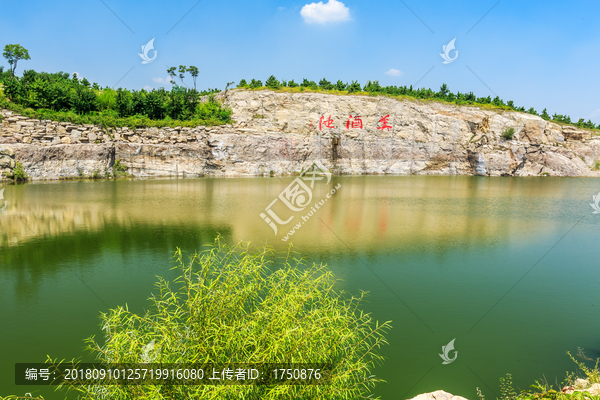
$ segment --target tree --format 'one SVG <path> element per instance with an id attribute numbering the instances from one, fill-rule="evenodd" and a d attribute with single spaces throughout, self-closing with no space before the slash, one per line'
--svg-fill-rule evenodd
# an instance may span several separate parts
<path id="1" fill-rule="evenodd" d="M 438 93 L 440 98 L 446 98 L 450 91 L 447 85 L 448 84 L 443 83 L 440 88 L 440 89 Z"/>
<path id="2" fill-rule="evenodd" d="M 340 80 L 339 79 L 335 85 L 335 89 L 339 91 L 343 91 L 345 90 L 347 85 Z"/>
<path id="3" fill-rule="evenodd" d="M 199 74 L 199 71 L 197 67 L 195 66 L 191 66 L 186 70 L 189 72 L 193 79 L 194 88 L 196 91 L 196 80 Z"/>
<path id="4" fill-rule="evenodd" d="M 185 76 L 186 71 L 187 73 L 187 67 L 183 65 L 180 65 L 179 68 L 179 76 L 182 82 L 182 85 L 185 85 L 183 81 L 183 80 Z"/>
<path id="5" fill-rule="evenodd" d="M 279 81 L 273 76 L 275 75 L 271 75 L 267 80 L 265 83 L 265 86 L 271 89 L 279 89 L 281 85 Z"/>
<path id="6" fill-rule="evenodd" d="M 319 81 L 319 86 L 321 89 L 328 90 L 332 90 L 333 88 L 333 84 L 324 78 Z"/>
<path id="7" fill-rule="evenodd" d="M 19 60 L 31 60 L 27 49 L 18 44 L 7 44 L 4 48 L 3 56 L 8 62 L 10 66 L 12 76 L 14 79 L 16 67 Z"/>
<path id="8" fill-rule="evenodd" d="M 171 79 L 171 83 L 174 83 L 176 75 L 176 67 L 172 67 L 167 69 L 167 73 L 168 73 Z"/>
<path id="9" fill-rule="evenodd" d="M 547 114 L 547 110 L 545 107 L 542 112 L 541 117 L 542 118 L 545 120 L 550 120 L 550 117 L 548 113 Z"/>

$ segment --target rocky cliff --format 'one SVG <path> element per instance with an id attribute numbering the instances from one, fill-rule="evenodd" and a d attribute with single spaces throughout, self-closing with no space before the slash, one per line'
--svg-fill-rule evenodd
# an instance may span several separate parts
<path id="1" fill-rule="evenodd" d="M 124 129 L 107 130 L 96 126 L 33 120 L 2 110 L 1 143 L 14 149 L 16 161 L 21 162 L 30 176 L 39 180 L 105 174 L 117 159 L 135 176 L 201 175 L 254 175 L 295 173 L 318 159 L 332 171 L 342 174 L 448 174 L 502 176 L 600 176 L 596 169 L 600 158 L 600 137 L 589 131 L 555 124 L 529 114 L 446 104 L 357 95 L 347 96 L 317 93 L 288 93 L 263 90 L 253 91 L 235 89 L 216 96 L 233 109 L 234 124 L 217 127 Z M 504 139 L 502 133 L 511 128 L 515 129 L 513 139 Z"/>

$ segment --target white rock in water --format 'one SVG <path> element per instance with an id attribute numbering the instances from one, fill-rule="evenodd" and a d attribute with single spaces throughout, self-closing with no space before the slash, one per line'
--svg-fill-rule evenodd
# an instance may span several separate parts
<path id="1" fill-rule="evenodd" d="M 446 392 L 442 390 L 438 390 L 433 392 L 421 394 L 410 400 L 468 400 L 465 398 L 460 396 L 456 396 L 450 393 Z"/>

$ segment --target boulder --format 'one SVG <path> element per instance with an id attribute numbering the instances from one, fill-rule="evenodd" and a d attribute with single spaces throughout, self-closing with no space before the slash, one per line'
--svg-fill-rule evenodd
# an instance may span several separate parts
<path id="1" fill-rule="evenodd" d="M 421 394 L 411 399 L 412 400 L 468 400 L 465 398 L 460 396 L 456 396 L 450 393 L 446 392 L 442 390 L 438 390 L 433 392 Z"/>
<path id="2" fill-rule="evenodd" d="M 6 155 L 4 156 L 14 157 L 15 153 L 13 149 L 9 147 L 1 146 L 0 147 L 0 155 Z"/>

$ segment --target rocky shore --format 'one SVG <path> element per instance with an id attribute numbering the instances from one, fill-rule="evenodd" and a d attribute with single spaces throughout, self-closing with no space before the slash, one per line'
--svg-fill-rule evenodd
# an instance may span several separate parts
<path id="1" fill-rule="evenodd" d="M 1 110 L 0 137 L 0 168 L 8 173 L 18 161 L 32 179 L 63 179 L 108 174 L 117 159 L 133 176 L 230 176 L 288 174 L 298 172 L 317 159 L 336 174 L 399 174 L 519 176 L 600 176 L 600 137 L 591 131 L 556 124 L 526 113 L 492 110 L 434 102 L 425 102 L 368 96 L 240 90 L 219 93 L 216 98 L 233 109 L 233 124 L 214 127 L 187 127 L 134 129 L 124 128 L 108 129 L 99 126 L 30 119 L 7 110 Z M 511 128 L 515 131 L 512 138 L 502 137 Z"/>

